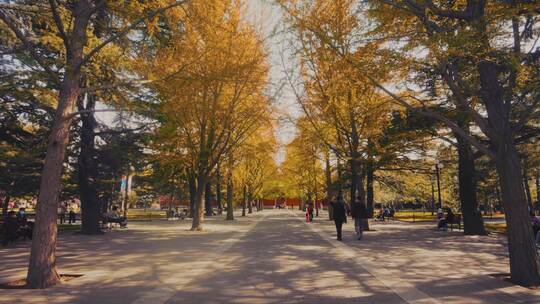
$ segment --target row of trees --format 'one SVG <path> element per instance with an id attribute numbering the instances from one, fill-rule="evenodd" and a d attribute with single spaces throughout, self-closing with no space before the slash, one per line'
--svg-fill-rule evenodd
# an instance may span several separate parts
<path id="1" fill-rule="evenodd" d="M 11 197 L 38 197 L 35 225 L 27 281 L 28 287 L 43 288 L 56 284 L 60 278 L 56 269 L 56 215 L 61 197 L 80 196 L 82 211 L 82 233 L 100 234 L 100 209 L 116 196 L 120 176 L 137 172 L 140 194 L 146 198 L 161 195 L 183 198 L 187 188 L 193 207 L 193 230 L 201 230 L 205 212 L 204 200 L 209 204 L 213 182 L 220 199 L 222 180 L 226 183 L 228 211 L 232 220 L 233 198 L 246 202 L 257 197 L 267 176 L 276 170 L 272 159 L 275 148 L 270 101 L 265 94 L 267 67 L 262 41 L 257 32 L 242 19 L 242 2 L 233 0 L 194 1 L 91 1 L 22 1 L 0 4 L 1 61 L 0 165 L 2 172 L 0 183 L 5 209 Z M 102 116 L 113 122 L 102 123 L 96 114 L 103 111 L 119 114 Z M 211 206 L 206 208 L 206 214 L 211 216 Z"/>
<path id="2" fill-rule="evenodd" d="M 264 95 L 268 67 L 261 39 L 251 26 L 241 20 L 241 3 L 237 1 L 216 1 L 192 3 L 186 9 L 188 17 L 183 24 L 183 30 L 171 33 L 166 47 L 160 49 L 148 59 L 149 78 L 167 78 L 167 82 L 155 82 L 149 86 L 161 101 L 154 114 L 160 123 L 152 147 L 162 163 L 182 169 L 189 178 L 193 210 L 192 230 L 203 230 L 204 216 L 213 215 L 209 199 L 203 200 L 208 183 L 214 178 L 220 186 L 222 174 L 226 177 L 227 190 L 232 191 L 234 171 L 239 171 L 241 183 L 247 196 L 244 201 L 251 202 L 259 190 L 261 179 L 268 169 L 260 162 L 269 162 L 273 149 L 269 99 Z M 228 194 L 229 219 L 232 215 L 232 194 Z"/>
<path id="3" fill-rule="evenodd" d="M 297 89 L 297 97 L 311 129 L 321 141 L 320 159 L 331 152 L 342 177 L 347 175 L 351 198 L 358 196 L 372 209 L 374 180 L 388 184 L 388 172 L 410 170 L 416 173 L 428 173 L 434 165 L 434 146 L 455 151 L 457 161 L 449 166 L 457 171 L 459 198 L 466 234 L 486 234 L 478 207 L 478 180 L 484 188 L 495 188 L 497 183 L 506 216 L 512 280 L 523 285 L 536 285 L 540 283 L 539 267 L 528 213 L 533 201 L 530 187 L 533 171 L 536 176 L 537 145 L 539 116 L 539 85 L 538 78 L 540 50 L 536 45 L 538 38 L 538 5 L 529 1 L 498 2 L 494 1 L 368 1 L 338 0 L 277 1 L 285 11 L 295 38 L 292 45 L 300 56 L 301 69 L 288 78 Z"/>

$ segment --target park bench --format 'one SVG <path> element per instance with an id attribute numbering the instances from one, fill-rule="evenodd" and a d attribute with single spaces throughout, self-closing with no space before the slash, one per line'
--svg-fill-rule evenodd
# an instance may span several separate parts
<path id="1" fill-rule="evenodd" d="M 460 230 L 461 230 L 461 226 L 462 218 L 461 214 L 455 214 L 454 219 L 447 224 L 450 229 L 450 231 L 453 231 L 454 227 L 454 225 L 457 225 L 457 229 Z"/>
<path id="2" fill-rule="evenodd" d="M 109 218 L 105 215 L 103 215 L 101 221 L 101 228 L 104 229 L 109 227 L 106 225 L 110 223 L 115 225 L 115 227 L 121 226 L 119 227 L 123 228 L 126 228 L 127 224 L 127 220 L 121 221 L 121 219 L 119 218 Z"/>

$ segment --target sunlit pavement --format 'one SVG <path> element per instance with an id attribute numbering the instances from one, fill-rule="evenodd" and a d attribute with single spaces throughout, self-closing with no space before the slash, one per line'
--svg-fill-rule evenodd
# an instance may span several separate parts
<path id="1" fill-rule="evenodd" d="M 540 303 L 540 292 L 514 286 L 490 275 L 508 272 L 504 239 L 498 236 L 482 237 L 466 237 L 457 232 L 435 232 L 431 224 L 389 223 L 370 223 L 374 230 L 366 233 L 362 242 L 354 238 L 352 224 L 346 224 L 344 242 L 336 242 L 332 222 L 328 221 L 324 213 L 312 223 L 305 223 L 300 211 L 266 210 L 231 222 L 224 221 L 222 217 L 214 217 L 207 220 L 205 232 L 189 232 L 190 222 L 162 221 L 131 223 L 128 230 L 115 230 L 100 236 L 86 236 L 66 233 L 60 236 L 58 265 L 61 273 L 84 275 L 78 278 L 46 290 L 0 290 L 0 303 Z M 24 277 L 29 241 L 10 248 L 0 248 L 0 282 Z"/>

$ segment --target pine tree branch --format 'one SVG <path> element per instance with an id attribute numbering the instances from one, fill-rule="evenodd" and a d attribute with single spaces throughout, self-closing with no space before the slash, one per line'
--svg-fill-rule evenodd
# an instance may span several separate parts
<path id="1" fill-rule="evenodd" d="M 16 21 L 9 14 L 4 11 L 4 9 L 0 9 L 0 18 L 10 29 L 16 36 L 23 45 L 25 49 L 30 53 L 32 57 L 45 71 L 49 76 L 54 83 L 59 86 L 61 83 L 57 73 L 54 72 L 49 65 L 47 65 L 43 57 L 39 54 L 37 50 L 37 46 L 32 42 L 30 37 L 26 36 L 21 29 L 25 28 Z"/>
<path id="2" fill-rule="evenodd" d="M 67 50 L 71 49 L 70 48 L 70 43 L 67 35 L 65 29 L 63 22 L 60 15 L 56 1 L 57 0 L 49 0 L 49 2 L 51 9 L 54 21 L 58 30 L 60 38 L 62 39 L 64 44 Z"/>
<path id="3" fill-rule="evenodd" d="M 161 8 L 155 10 L 135 21 L 128 26 L 123 29 L 105 40 L 86 54 L 79 64 L 79 67 L 83 65 L 89 61 L 92 57 L 101 51 L 104 47 L 122 37 L 128 34 L 131 30 L 135 29 L 138 25 L 145 21 L 145 20 L 154 18 L 157 15 L 166 11 L 170 9 L 184 4 L 190 0 L 183 0 L 181 1 L 177 1 L 171 4 Z"/>

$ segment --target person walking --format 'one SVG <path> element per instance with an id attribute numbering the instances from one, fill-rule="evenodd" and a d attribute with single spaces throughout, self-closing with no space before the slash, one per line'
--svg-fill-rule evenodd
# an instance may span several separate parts
<path id="1" fill-rule="evenodd" d="M 338 241 L 342 241 L 342 226 L 345 221 L 346 224 L 346 218 L 347 220 L 345 205 L 343 199 L 342 193 L 338 193 L 337 201 L 331 203 L 333 210 L 333 215 L 335 226 L 336 226 L 337 238 Z"/>
<path id="2" fill-rule="evenodd" d="M 71 226 L 72 222 L 74 225 L 76 222 L 76 212 L 75 214 L 74 210 L 70 210 L 68 216 L 68 221 Z"/>
<path id="3" fill-rule="evenodd" d="M 360 202 L 360 197 L 357 197 L 354 207 L 352 215 L 353 220 L 354 220 L 355 229 L 357 236 L 357 240 L 361 240 L 363 236 L 363 225 L 364 221 L 368 218 L 368 216 L 366 208 L 364 204 Z"/>
<path id="4" fill-rule="evenodd" d="M 313 204 L 309 202 L 307 210 L 308 216 L 308 218 L 309 222 L 313 222 L 314 212 Z"/>
<path id="5" fill-rule="evenodd" d="M 66 221 L 66 208 L 62 203 L 58 209 L 59 213 L 59 216 L 60 224 L 64 224 Z"/>
<path id="6" fill-rule="evenodd" d="M 20 226 L 19 222 L 17 218 L 17 214 L 13 211 L 9 211 L 1 229 L 3 232 L 4 238 L 2 243 L 4 247 L 5 246 L 6 246 L 10 243 L 12 243 L 17 239 L 19 231 Z"/>
<path id="7" fill-rule="evenodd" d="M 27 220 L 28 222 L 26 213 L 25 208 L 20 208 L 17 214 L 16 215 L 17 220 L 19 224 L 19 225 L 23 226 L 26 225 L 27 222 Z"/>

